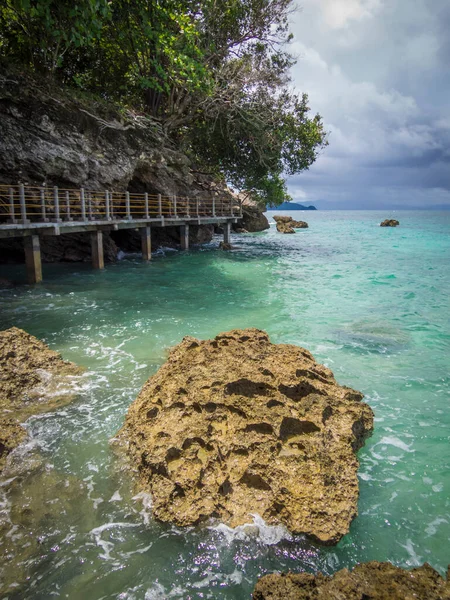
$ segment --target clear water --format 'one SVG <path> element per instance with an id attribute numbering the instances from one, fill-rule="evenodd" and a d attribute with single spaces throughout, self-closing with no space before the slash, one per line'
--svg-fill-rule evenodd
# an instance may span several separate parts
<path id="1" fill-rule="evenodd" d="M 248 599 L 257 577 L 267 572 L 285 569 L 329 572 L 366 560 L 389 560 L 405 568 L 427 561 L 442 573 L 450 560 L 450 213 L 399 212 L 400 228 L 379 228 L 380 220 L 394 216 L 372 211 L 301 213 L 311 227 L 291 236 L 268 232 L 236 236 L 231 240 L 239 249 L 230 253 L 218 251 L 215 244 L 186 252 L 158 253 L 150 265 L 133 256 L 106 268 L 104 272 L 93 272 L 88 265 L 44 265 L 45 283 L 36 287 L 23 286 L 0 292 L 1 328 L 16 325 L 45 340 L 50 346 L 89 370 L 78 382 L 78 399 L 62 411 L 30 419 L 26 425 L 33 439 L 20 461 L 27 467 L 30 457 L 40 462 L 31 475 L 0 483 L 0 513 L 7 525 L 0 544 L 1 553 L 9 552 L 0 565 L 7 598 L 133 599 L 196 598 Z M 359 514 L 346 537 L 336 547 L 324 548 L 260 523 L 259 538 L 218 525 L 185 531 L 152 521 L 148 498 L 133 495 L 130 479 L 120 470 L 109 440 L 120 427 L 128 407 L 147 378 L 164 362 L 167 349 L 188 335 L 206 338 L 232 328 L 250 326 L 267 329 L 273 341 L 301 344 L 332 369 L 339 382 L 361 390 L 376 413 L 375 433 L 361 451 Z M 0 274 L 20 280 L 24 269 L 8 266 Z M 14 512 L 10 503 L 29 504 L 28 510 Z"/>

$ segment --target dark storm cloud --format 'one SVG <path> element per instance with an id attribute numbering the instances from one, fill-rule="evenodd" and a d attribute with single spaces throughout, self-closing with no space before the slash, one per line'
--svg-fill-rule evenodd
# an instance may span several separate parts
<path id="1" fill-rule="evenodd" d="M 295 15 L 293 25 L 295 36 L 293 50 L 299 58 L 293 72 L 295 88 L 309 93 L 311 109 L 322 114 L 329 136 L 330 145 L 309 171 L 288 180 L 290 194 L 297 200 L 315 202 L 322 208 L 418 206 L 450 205 L 450 41 L 450 2 L 446 0 L 416 0 L 413 5 L 409 0 L 303 0 L 302 11 Z"/>

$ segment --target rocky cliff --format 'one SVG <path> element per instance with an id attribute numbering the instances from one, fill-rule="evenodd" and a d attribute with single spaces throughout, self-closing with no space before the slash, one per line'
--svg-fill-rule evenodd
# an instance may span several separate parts
<path id="1" fill-rule="evenodd" d="M 35 185 L 57 186 L 64 188 L 110 189 L 134 192 L 195 197 L 231 194 L 225 185 L 215 181 L 207 174 L 198 171 L 186 155 L 179 151 L 165 135 L 158 121 L 130 112 L 120 112 L 116 108 L 96 102 L 81 101 L 54 87 L 47 87 L 21 76 L 0 76 L 0 184 L 15 184 L 19 181 Z M 89 238 L 81 234 L 76 237 L 71 234 L 51 240 L 43 240 L 43 261 L 68 261 L 89 259 L 90 251 Z M 10 241 L 1 241 L 1 262 L 22 260 L 21 244 Z M 162 233 L 155 228 L 152 246 L 179 244 L 179 232 L 175 227 Z M 117 253 L 116 242 L 128 245 L 127 234 L 111 238 L 105 234 L 106 260 L 114 260 Z M 193 244 L 211 240 L 212 227 L 201 227 L 202 231 L 194 231 Z M 252 231 L 259 228 L 246 222 L 243 228 Z"/>

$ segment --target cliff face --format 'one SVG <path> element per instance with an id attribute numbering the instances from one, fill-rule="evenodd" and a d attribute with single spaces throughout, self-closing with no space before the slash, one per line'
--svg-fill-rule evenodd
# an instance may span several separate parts
<path id="1" fill-rule="evenodd" d="M 208 175 L 196 171 L 188 157 L 177 150 L 164 134 L 159 122 L 139 115 L 129 113 L 124 117 L 115 109 L 74 99 L 56 89 L 37 87 L 35 83 L 22 76 L 0 77 L 0 184 L 15 184 L 19 181 L 35 185 L 58 186 L 62 188 L 113 189 L 118 191 L 145 192 L 156 194 L 186 196 L 208 196 L 219 191 L 221 195 L 230 194 L 225 186 L 214 181 Z M 42 241 L 42 260 L 46 262 L 90 260 L 90 243 L 87 234 L 72 234 Z M 105 260 L 110 262 L 116 259 L 118 249 L 139 251 L 140 243 L 133 231 L 104 234 Z M 21 239 L 0 240 L 1 262 L 23 262 L 23 252 Z M 160 246 L 176 246 L 180 243 L 178 227 L 163 229 L 153 228 L 152 245 L 154 249 Z M 205 243 L 212 239 L 213 230 L 211 226 L 191 227 L 191 244 Z M 256 231 L 266 228 L 265 219 L 259 210 L 252 217 L 246 216 L 240 227 L 250 231 Z"/>

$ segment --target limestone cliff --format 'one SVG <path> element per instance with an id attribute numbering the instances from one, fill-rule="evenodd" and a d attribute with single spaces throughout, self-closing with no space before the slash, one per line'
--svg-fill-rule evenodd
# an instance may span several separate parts
<path id="1" fill-rule="evenodd" d="M 0 76 L 0 184 L 15 184 L 19 181 L 35 185 L 58 186 L 62 188 L 110 189 L 134 192 L 195 197 L 231 194 L 225 185 L 216 181 L 210 176 L 197 170 L 188 157 L 178 150 L 164 134 L 158 121 L 135 113 L 124 112 L 103 103 L 77 99 L 54 87 L 48 87 L 18 75 Z M 81 234 L 76 238 L 70 234 L 51 241 L 43 239 L 42 248 L 44 262 L 82 260 L 90 255 L 89 237 Z M 12 241 L 2 240 L 0 262 L 22 260 L 21 249 Z M 179 231 L 175 228 L 164 235 L 155 228 L 153 246 L 179 244 Z M 106 260 L 115 260 L 117 249 L 110 236 L 105 234 Z M 198 237 L 204 241 L 210 241 L 213 229 L 206 227 Z"/>
<path id="2" fill-rule="evenodd" d="M 202 341 L 187 337 L 172 350 L 168 360 L 146 384 L 128 412 L 125 423 L 118 436 L 138 474 L 139 486 L 153 496 L 153 513 L 156 518 L 182 525 L 192 525 L 214 516 L 234 527 L 250 521 L 256 512 L 269 523 L 283 523 L 293 533 L 304 533 L 326 544 L 336 543 L 347 531 L 357 512 L 358 486 L 356 453 L 373 427 L 373 414 L 359 392 L 337 384 L 330 370 L 316 362 L 308 351 L 296 346 L 272 344 L 265 332 L 255 329 L 225 332 L 212 340 Z"/>

